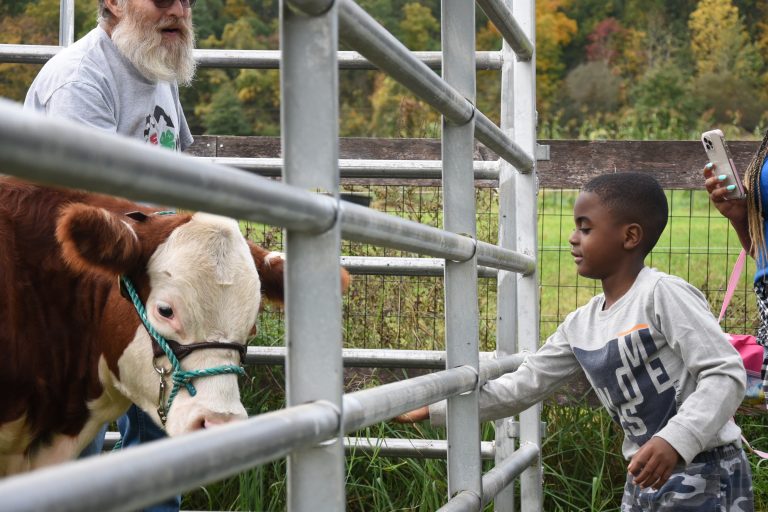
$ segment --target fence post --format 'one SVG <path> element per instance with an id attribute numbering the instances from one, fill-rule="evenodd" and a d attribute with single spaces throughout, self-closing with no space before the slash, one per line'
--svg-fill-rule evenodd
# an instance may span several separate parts
<path id="1" fill-rule="evenodd" d="M 59 45 L 65 47 L 73 43 L 74 37 L 75 0 L 60 0 L 59 40 Z"/>
<path id="2" fill-rule="evenodd" d="M 511 2 L 512 13 L 534 48 L 533 54 L 529 60 L 521 60 L 514 57 L 506 44 L 504 60 L 512 65 L 514 71 L 511 76 L 514 95 L 511 99 L 513 126 L 513 138 L 529 155 L 536 155 L 537 133 L 535 58 L 535 0 Z M 516 249 L 535 258 L 538 254 L 537 233 L 537 209 L 538 181 L 536 173 L 536 159 L 531 173 L 515 173 L 516 217 Z M 517 290 L 518 340 L 518 350 L 536 351 L 539 346 L 539 304 L 538 271 L 519 277 Z M 521 476 L 521 510 L 534 512 L 543 510 L 543 494 L 541 456 Z M 542 436 L 541 413 L 542 405 L 538 404 L 520 414 L 520 444 L 532 443 L 540 447 Z"/>
<path id="3" fill-rule="evenodd" d="M 476 238 L 476 213 L 473 169 L 474 151 L 474 119 L 458 125 L 442 117 L 442 149 L 444 200 L 444 229 Z M 445 333 L 448 368 L 466 365 L 479 369 L 479 315 L 477 285 L 477 257 L 475 253 L 468 260 L 461 262 L 445 260 Z M 482 497 L 481 476 L 479 409 L 477 392 L 449 398 L 447 409 L 448 465 L 448 490 L 451 497 L 462 491 L 468 491 Z M 458 2 L 451 0 L 442 0 L 442 7 L 443 79 L 473 104 L 475 100 L 475 25 L 475 2 Z"/>
<path id="4" fill-rule="evenodd" d="M 337 61 L 338 39 L 337 10 L 335 6 L 316 16 L 298 14 L 283 0 L 280 7 L 281 87 L 281 108 L 282 146 L 284 157 L 283 177 L 287 184 L 325 192 L 338 199 L 338 80 Z M 286 288 L 286 379 L 287 407 L 317 400 L 326 400 L 341 408 L 343 390 L 340 255 L 340 227 L 337 219 L 324 234 L 314 236 L 287 229 L 285 240 L 287 257 Z M 288 510 L 299 512 L 336 511 L 345 509 L 343 440 L 339 437 L 316 447 L 294 451 L 288 458 Z"/>

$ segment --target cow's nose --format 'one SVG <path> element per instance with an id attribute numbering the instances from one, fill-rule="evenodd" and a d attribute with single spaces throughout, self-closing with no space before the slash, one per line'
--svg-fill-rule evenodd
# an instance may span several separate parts
<path id="1" fill-rule="evenodd" d="M 237 414 L 232 414 L 210 413 L 202 416 L 193 428 L 196 430 L 199 429 L 206 429 L 231 422 L 246 419 L 242 416 Z"/>

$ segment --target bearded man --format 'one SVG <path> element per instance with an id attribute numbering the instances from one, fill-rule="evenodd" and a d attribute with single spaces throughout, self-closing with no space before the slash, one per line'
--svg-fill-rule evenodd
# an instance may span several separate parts
<path id="1" fill-rule="evenodd" d="M 98 26 L 81 39 L 60 52 L 45 64 L 28 91 L 24 105 L 28 109 L 66 118 L 107 131 L 137 138 L 177 150 L 185 150 L 193 141 L 179 99 L 178 84 L 188 85 L 194 76 L 195 64 L 193 57 L 194 35 L 191 19 L 191 8 L 195 0 L 99 0 Z"/>
<path id="2" fill-rule="evenodd" d="M 193 58 L 194 34 L 191 18 L 191 8 L 196 0 L 99 0 L 98 26 L 81 39 L 61 51 L 45 64 L 31 86 L 25 99 L 24 108 L 71 120 L 103 130 L 143 140 L 148 143 L 183 152 L 193 141 L 179 99 L 178 84 L 188 85 L 194 76 L 195 62 Z M 124 447 L 163 437 L 165 433 L 137 407 L 133 406 L 118 421 Z M 154 512 L 179 511 L 179 496 L 146 510 Z M 104 441 L 101 437 L 83 452 L 88 454 L 100 451 Z"/>

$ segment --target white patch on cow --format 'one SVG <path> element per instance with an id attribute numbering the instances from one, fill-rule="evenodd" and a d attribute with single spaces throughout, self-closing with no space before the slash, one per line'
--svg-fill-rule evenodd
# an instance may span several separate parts
<path id="1" fill-rule="evenodd" d="M 83 448 L 78 437 L 59 435 L 54 436 L 51 443 L 28 450 L 32 439 L 27 427 L 26 415 L 18 419 L 4 424 L 0 428 L 0 477 L 16 474 L 67 461 L 76 457 Z"/>
<path id="2" fill-rule="evenodd" d="M 273 251 L 268 253 L 264 259 L 264 263 L 268 266 L 272 264 L 274 260 L 278 259 L 284 261 L 285 259 L 285 253 L 276 251 Z"/>
<path id="3" fill-rule="evenodd" d="M 178 227 L 150 258 L 148 269 L 151 290 L 145 306 L 149 320 L 155 329 L 166 338 L 186 344 L 208 341 L 244 343 L 255 323 L 260 301 L 260 282 L 252 256 L 235 220 L 203 213 L 196 213 L 189 222 Z M 246 413 L 240 401 L 237 376 L 232 374 L 200 377 L 192 381 L 198 393 L 192 398 L 184 388 L 179 392 L 169 412 L 166 430 L 172 435 L 197 429 L 204 424 L 245 417 Z M 156 412 L 160 377 L 151 366 L 152 356 L 151 340 L 142 326 L 119 360 L 121 380 L 117 385 L 118 389 L 151 415 L 159 424 L 159 418 Z M 235 350 L 206 349 L 193 352 L 181 362 L 182 370 L 196 370 L 241 363 Z M 172 309 L 172 318 L 158 313 L 158 303 Z M 169 362 L 163 356 L 155 362 L 169 368 Z M 171 380 L 167 378 L 166 402 L 172 386 Z"/>

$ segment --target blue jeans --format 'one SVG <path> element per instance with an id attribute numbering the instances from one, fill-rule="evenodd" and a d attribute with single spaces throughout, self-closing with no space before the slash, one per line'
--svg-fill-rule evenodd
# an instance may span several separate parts
<path id="1" fill-rule="evenodd" d="M 131 405 L 128 411 L 116 421 L 121 435 L 123 449 L 166 437 L 165 431 L 156 425 L 150 417 L 135 405 Z M 181 496 L 177 495 L 161 503 L 145 508 L 143 512 L 178 512 L 180 508 Z M 102 428 L 100 434 L 81 452 L 80 457 L 98 454 L 103 450 L 104 434 L 107 428 L 106 423 Z"/>

